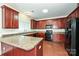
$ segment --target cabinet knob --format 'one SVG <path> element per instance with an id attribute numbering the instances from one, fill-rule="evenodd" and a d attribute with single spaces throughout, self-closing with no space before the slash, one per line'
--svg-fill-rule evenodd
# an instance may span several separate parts
<path id="1" fill-rule="evenodd" d="M 41 49 L 41 45 L 40 44 L 39 49 Z"/>

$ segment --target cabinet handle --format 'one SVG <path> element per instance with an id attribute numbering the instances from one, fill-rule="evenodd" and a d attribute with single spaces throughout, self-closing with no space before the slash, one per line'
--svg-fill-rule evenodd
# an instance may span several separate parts
<path id="1" fill-rule="evenodd" d="M 41 49 L 41 45 L 40 44 L 39 49 Z"/>
<path id="2" fill-rule="evenodd" d="M 6 49 L 5 47 L 2 48 L 4 52 Z"/>

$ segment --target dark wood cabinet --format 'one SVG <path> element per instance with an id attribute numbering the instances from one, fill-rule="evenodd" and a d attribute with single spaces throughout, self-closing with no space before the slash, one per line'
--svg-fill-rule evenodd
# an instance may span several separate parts
<path id="1" fill-rule="evenodd" d="M 58 33 L 54 33 L 52 37 L 54 43 L 55 42 L 64 42 L 65 38 L 65 34 Z"/>
<path id="2" fill-rule="evenodd" d="M 14 52 L 13 48 L 12 50 L 9 51 L 1 55 L 4 56 L 13 56 Z"/>
<path id="3" fill-rule="evenodd" d="M 39 37 L 44 39 L 45 37 L 45 33 L 43 32 L 38 32 L 37 34 L 36 32 L 36 37 Z"/>
<path id="4" fill-rule="evenodd" d="M 37 21 L 36 21 L 32 19 L 31 22 L 31 29 L 36 29 L 37 27 Z"/>
<path id="5" fill-rule="evenodd" d="M 12 56 L 14 52 L 13 50 L 13 46 L 9 45 L 6 44 L 1 42 L 1 48 L 2 56 L 7 56 L 5 55 L 10 56 L 8 55 Z"/>
<path id="6" fill-rule="evenodd" d="M 58 28 L 63 29 L 66 27 L 66 22 L 67 18 L 62 18 L 57 21 L 59 22 L 56 22 L 58 27 Z"/>
<path id="7" fill-rule="evenodd" d="M 31 28 L 34 29 L 45 29 L 46 23 L 47 23 L 46 20 L 34 21 L 36 20 L 31 20 Z"/>
<path id="8" fill-rule="evenodd" d="M 70 16 L 70 18 L 74 18 L 77 17 L 77 11 L 73 12 Z"/>
<path id="9" fill-rule="evenodd" d="M 79 19 L 79 6 L 77 6 L 77 7 L 74 11 L 69 14 L 67 18 L 68 18 L 68 20 L 72 18 L 74 18 L 78 17 Z"/>
<path id="10" fill-rule="evenodd" d="M 39 56 L 43 56 L 43 39 L 36 47 L 36 55 Z"/>
<path id="11" fill-rule="evenodd" d="M 65 28 L 65 23 L 66 25 L 65 21 L 66 23 L 66 18 L 59 18 L 55 20 L 50 19 L 52 20 L 40 20 L 35 22 L 33 19 L 31 22 L 31 28 L 34 29 L 45 29 L 45 26 L 51 24 L 52 26 L 56 26 L 58 28 Z"/>
<path id="12" fill-rule="evenodd" d="M 14 48 L 14 52 L 13 56 L 35 56 L 36 52 L 34 47 L 32 50 L 26 51 L 22 49 L 18 48 Z"/>
<path id="13" fill-rule="evenodd" d="M 12 27 L 12 23 L 10 22 L 12 22 L 11 15 L 11 9 L 5 6 L 2 6 L 2 22 L 3 20 L 2 24 L 3 28 L 11 28 Z"/>
<path id="14" fill-rule="evenodd" d="M 31 20 L 31 29 L 35 28 L 34 27 L 34 22 L 35 21 Z"/>
<path id="15" fill-rule="evenodd" d="M 37 24 L 37 29 L 41 29 L 42 26 L 41 21 L 38 21 Z"/>
<path id="16" fill-rule="evenodd" d="M 19 27 L 18 24 L 18 20 L 19 12 L 16 11 L 4 5 L 2 7 L 2 27 L 5 28 L 12 28 L 10 29 L 14 28 L 12 29 L 17 28 Z"/>
<path id="17" fill-rule="evenodd" d="M 45 32 L 39 32 L 35 33 L 26 35 L 27 36 L 38 37 L 43 38 L 44 40 L 45 36 Z"/>
<path id="18" fill-rule="evenodd" d="M 79 6 L 76 12 L 77 12 L 77 15 L 76 15 L 79 19 Z"/>
<path id="19" fill-rule="evenodd" d="M 18 14 L 18 12 L 14 11 L 13 14 L 12 26 L 14 28 L 18 28 L 19 26 Z"/>
<path id="20" fill-rule="evenodd" d="M 37 22 L 37 29 L 45 29 L 46 23 L 47 23 L 46 20 L 41 20 Z"/>
<path id="21" fill-rule="evenodd" d="M 28 36 L 36 37 L 36 33 L 31 34 L 25 35 Z"/>

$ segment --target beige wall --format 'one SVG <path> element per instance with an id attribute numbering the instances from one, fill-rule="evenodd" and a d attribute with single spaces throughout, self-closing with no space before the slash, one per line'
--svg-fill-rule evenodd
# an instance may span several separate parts
<path id="1" fill-rule="evenodd" d="M 30 31 L 31 29 L 30 25 L 30 21 L 31 19 L 27 16 L 22 13 L 20 13 L 19 16 L 19 29 L 21 30 L 25 30 Z"/>

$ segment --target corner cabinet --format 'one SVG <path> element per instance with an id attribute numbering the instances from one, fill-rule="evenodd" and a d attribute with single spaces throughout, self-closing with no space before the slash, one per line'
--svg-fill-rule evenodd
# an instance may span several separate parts
<path id="1" fill-rule="evenodd" d="M 18 25 L 18 21 L 19 17 L 18 19 L 19 14 L 20 13 L 16 11 L 4 5 L 0 7 L 2 7 L 2 27 L 5 28 L 10 29 L 11 28 L 12 29 L 20 27 Z"/>

